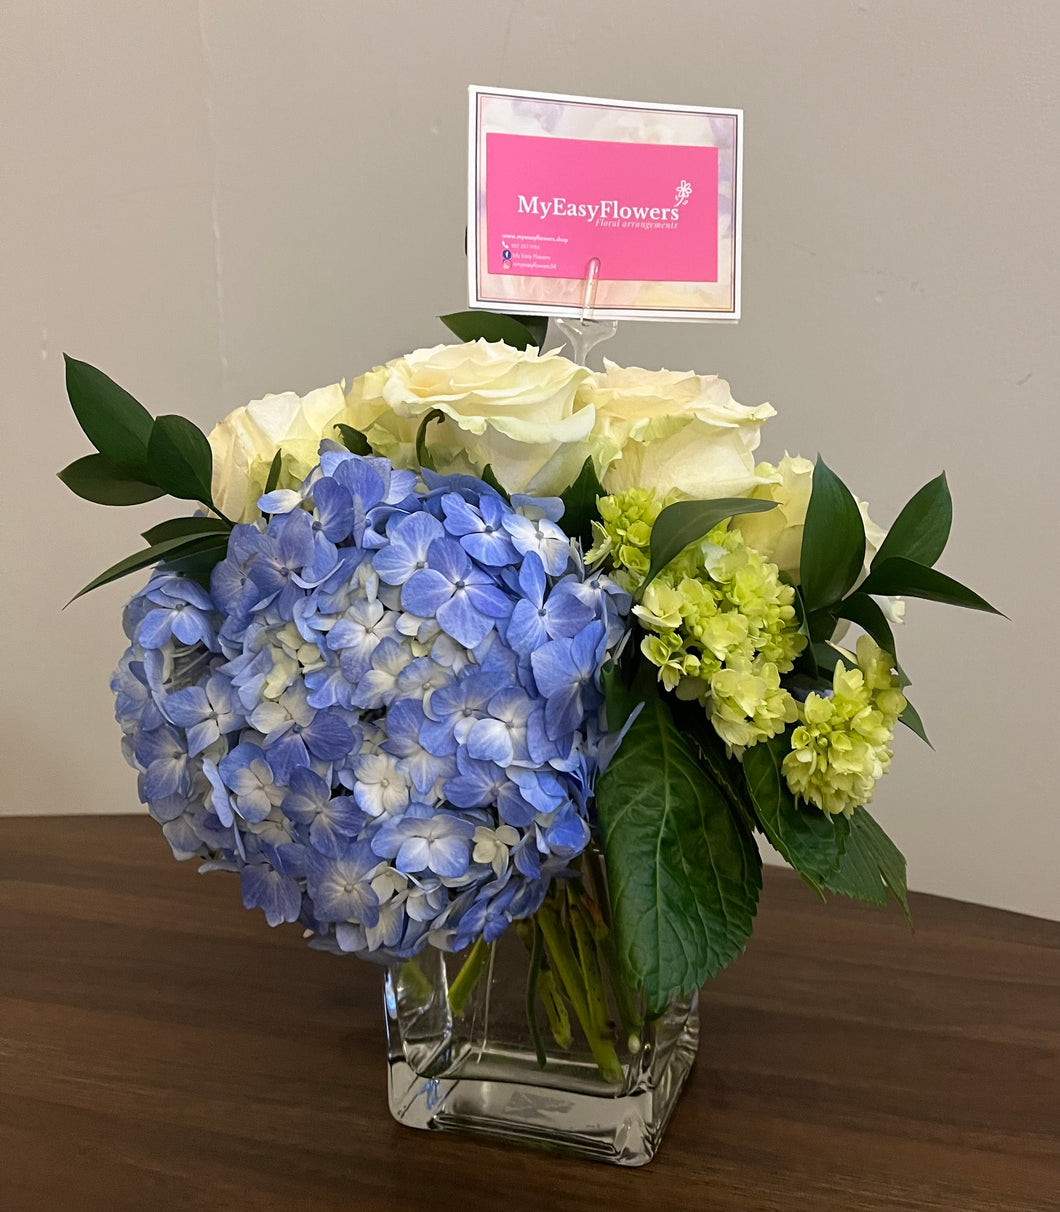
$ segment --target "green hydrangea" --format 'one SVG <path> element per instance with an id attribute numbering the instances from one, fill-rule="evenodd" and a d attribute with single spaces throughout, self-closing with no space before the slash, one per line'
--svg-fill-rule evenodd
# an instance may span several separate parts
<path id="1" fill-rule="evenodd" d="M 650 561 L 649 552 L 651 529 L 658 515 L 668 501 L 658 499 L 654 491 L 649 489 L 633 489 L 626 492 L 598 499 L 597 503 L 601 521 L 593 523 L 593 544 L 585 558 L 592 565 L 608 557 L 614 567 L 616 581 L 628 592 L 633 592 L 639 587 L 647 573 Z"/>
<path id="2" fill-rule="evenodd" d="M 793 793 L 813 803 L 827 813 L 850 815 L 856 807 L 869 803 L 878 781 L 890 766 L 895 723 L 907 704 L 893 670 L 893 658 L 864 635 L 857 642 L 856 665 L 848 669 L 842 661 L 838 662 L 833 677 L 833 696 L 829 698 L 812 692 L 799 707 L 800 726 L 792 733 L 792 750 L 785 758 L 781 768 Z"/>
<path id="3" fill-rule="evenodd" d="M 740 750 L 777 734 L 798 717 L 793 699 L 780 685 L 780 675 L 789 671 L 807 641 L 798 629 L 793 588 L 780 580 L 777 568 L 744 543 L 739 532 L 722 522 L 700 541 L 689 546 L 649 584 L 634 611 L 646 633 L 640 646 L 646 658 L 659 668 L 659 681 L 682 698 L 699 700 L 710 715 L 716 729 L 731 747 Z M 602 499 L 590 561 L 611 558 L 617 579 L 632 593 L 640 588 L 648 568 L 651 528 L 664 504 L 651 490 L 638 489 Z"/>
<path id="4" fill-rule="evenodd" d="M 744 749 L 784 731 L 785 727 L 798 719 L 798 708 L 792 696 L 780 686 L 780 675 L 776 665 L 758 656 L 752 662 L 742 657 L 734 657 L 711 677 L 709 701 L 712 725 L 725 742 L 734 749 Z"/>

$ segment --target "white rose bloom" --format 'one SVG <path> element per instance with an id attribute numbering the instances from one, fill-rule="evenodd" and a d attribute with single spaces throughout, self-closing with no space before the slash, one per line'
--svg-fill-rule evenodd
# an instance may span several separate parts
<path id="1" fill-rule="evenodd" d="M 335 384 L 313 391 L 301 398 L 291 392 L 267 396 L 235 410 L 215 426 L 209 437 L 213 455 L 213 499 L 219 510 L 233 522 L 247 522 L 258 516 L 256 502 L 263 493 L 270 468 L 278 450 L 282 456 L 280 488 L 295 488 L 318 462 L 318 449 L 322 437 L 338 438 L 331 428 L 340 419 L 345 407 L 342 384 Z"/>
<path id="2" fill-rule="evenodd" d="M 595 408 L 597 419 L 589 442 L 604 485 L 612 494 L 636 487 L 653 488 L 665 494 L 675 489 L 689 498 L 706 498 L 747 494 L 763 479 L 756 474 L 753 453 L 759 444 L 761 423 L 776 413 L 768 403 L 751 409 L 733 401 L 728 383 L 716 376 L 702 376 L 689 372 L 651 371 L 635 367 L 623 368 L 605 359 L 605 372 L 593 375 L 581 389 L 580 397 Z"/>
<path id="3" fill-rule="evenodd" d="M 813 463 L 807 459 L 786 453 L 776 468 L 767 463 L 759 464 L 758 472 L 769 482 L 753 491 L 751 496 L 777 502 L 777 508 L 761 513 L 742 515 L 733 519 L 733 526 L 739 529 L 746 543 L 757 551 L 767 560 L 798 579 L 803 526 L 812 487 Z"/>
<path id="4" fill-rule="evenodd" d="M 350 389 L 344 421 L 365 433 L 374 450 L 402 466 L 415 466 L 414 437 L 424 414 L 436 408 L 446 419 L 430 426 L 426 438 L 438 472 L 480 473 L 488 464 L 507 491 L 546 495 L 559 493 L 576 478 L 589 451 L 585 443 L 596 417 L 591 404 L 578 398 L 578 387 L 590 372 L 553 352 L 541 356 L 533 346 L 522 352 L 502 342 L 479 341 L 418 350 L 360 377 Z"/>

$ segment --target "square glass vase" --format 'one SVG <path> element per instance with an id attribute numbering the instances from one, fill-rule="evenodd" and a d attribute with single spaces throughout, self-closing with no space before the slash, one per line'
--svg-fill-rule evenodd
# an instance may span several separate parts
<path id="1" fill-rule="evenodd" d="M 642 1000 L 621 985 L 611 937 L 593 900 L 577 880 L 554 890 L 536 917 L 513 925 L 493 943 L 482 941 L 456 955 L 429 948 L 411 960 L 388 967 L 383 996 L 388 1038 L 388 1097 L 392 1116 L 405 1127 L 470 1133 L 497 1140 L 534 1145 L 620 1165 L 639 1166 L 652 1160 L 695 1058 L 698 1041 L 697 995 L 672 1002 L 658 1015 L 646 1018 Z"/>

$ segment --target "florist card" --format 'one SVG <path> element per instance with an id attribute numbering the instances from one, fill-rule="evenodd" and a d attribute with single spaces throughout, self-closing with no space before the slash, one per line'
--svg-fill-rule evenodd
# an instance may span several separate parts
<path id="1" fill-rule="evenodd" d="M 680 320 L 737 320 L 740 313 L 740 202 L 742 111 L 624 102 L 471 86 L 470 93 L 469 152 L 469 306 L 518 314 L 582 315 L 588 303 L 594 318 Z"/>

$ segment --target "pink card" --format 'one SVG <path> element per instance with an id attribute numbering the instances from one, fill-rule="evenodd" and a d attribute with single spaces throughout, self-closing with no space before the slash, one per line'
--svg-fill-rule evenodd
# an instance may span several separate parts
<path id="1" fill-rule="evenodd" d="M 740 111 L 652 105 L 471 87 L 469 222 L 469 300 L 472 307 L 526 314 L 582 315 L 589 275 L 595 275 L 592 315 L 597 318 L 736 320 L 739 315 L 739 197 L 742 118 Z"/>

